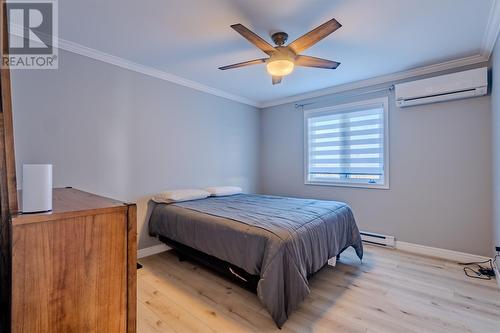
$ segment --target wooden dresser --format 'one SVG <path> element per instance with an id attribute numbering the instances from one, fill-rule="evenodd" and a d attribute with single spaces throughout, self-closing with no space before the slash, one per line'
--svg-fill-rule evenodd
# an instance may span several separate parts
<path id="1" fill-rule="evenodd" d="M 53 211 L 49 213 L 31 214 L 17 214 L 12 217 L 12 308 L 11 325 L 13 333 L 24 332 L 29 333 L 44 332 L 106 332 L 115 333 L 136 331 L 136 239 L 136 207 L 71 188 L 53 189 Z"/>

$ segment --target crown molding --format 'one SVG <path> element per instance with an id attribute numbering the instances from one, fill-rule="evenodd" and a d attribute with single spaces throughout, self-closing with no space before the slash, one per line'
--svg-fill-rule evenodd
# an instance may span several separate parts
<path id="1" fill-rule="evenodd" d="M 132 71 L 190 88 L 213 95 L 256 107 L 258 107 L 259 103 L 250 99 L 223 91 L 185 78 L 148 66 L 143 65 L 126 59 L 72 42 L 61 38 L 56 38 L 53 46 L 66 51 L 103 62 Z M 23 27 L 12 24 L 10 33 L 19 37 L 23 37 Z"/>
<path id="2" fill-rule="evenodd" d="M 491 0 L 493 1 L 492 5 L 488 19 L 486 28 L 481 47 L 481 55 L 489 59 L 494 48 L 500 31 L 500 0 Z"/>
<path id="3" fill-rule="evenodd" d="M 492 0 L 492 5 L 489 15 L 479 54 L 463 58 L 448 61 L 440 63 L 377 77 L 334 86 L 306 93 L 266 102 L 261 102 L 258 107 L 262 109 L 274 106 L 297 102 L 302 100 L 319 97 L 327 95 L 370 86 L 395 81 L 452 69 L 489 61 L 500 32 L 500 0 Z"/>
<path id="4" fill-rule="evenodd" d="M 140 64 L 132 61 L 87 47 L 82 45 L 59 38 L 58 43 L 60 49 L 84 56 L 110 64 L 149 76 L 174 83 L 186 87 L 220 97 L 256 107 L 260 106 L 257 102 L 244 97 L 229 93 L 222 90 L 211 87 L 158 69 Z"/>
<path id="5" fill-rule="evenodd" d="M 292 103 L 305 100 L 338 93 L 361 88 L 392 82 L 433 73 L 444 71 L 456 68 L 480 63 L 488 61 L 488 58 L 480 54 L 476 55 L 448 61 L 431 65 L 385 75 L 372 78 L 334 86 L 302 94 L 300 94 L 272 101 L 260 103 L 259 108 L 265 108 Z"/>

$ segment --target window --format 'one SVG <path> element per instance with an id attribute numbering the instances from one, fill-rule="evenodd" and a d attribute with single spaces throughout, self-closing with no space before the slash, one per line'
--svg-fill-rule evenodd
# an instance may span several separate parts
<path id="1" fill-rule="evenodd" d="M 305 137 L 305 184 L 383 188 L 388 188 L 388 97 L 312 110 L 305 111 L 304 115 Z"/>

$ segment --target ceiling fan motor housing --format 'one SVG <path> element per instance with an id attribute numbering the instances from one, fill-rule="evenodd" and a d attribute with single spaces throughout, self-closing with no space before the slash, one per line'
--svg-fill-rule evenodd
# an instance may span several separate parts
<path id="1" fill-rule="evenodd" d="M 284 45 L 288 38 L 288 34 L 284 32 L 277 32 L 273 34 L 272 35 L 271 37 L 272 39 L 276 45 L 280 46 Z"/>

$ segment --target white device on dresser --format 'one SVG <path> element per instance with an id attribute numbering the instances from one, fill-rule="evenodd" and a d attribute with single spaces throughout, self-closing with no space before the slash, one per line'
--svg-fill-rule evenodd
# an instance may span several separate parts
<path id="1" fill-rule="evenodd" d="M 52 164 L 23 164 L 22 185 L 22 213 L 28 213 L 43 212 L 52 210 Z"/>

